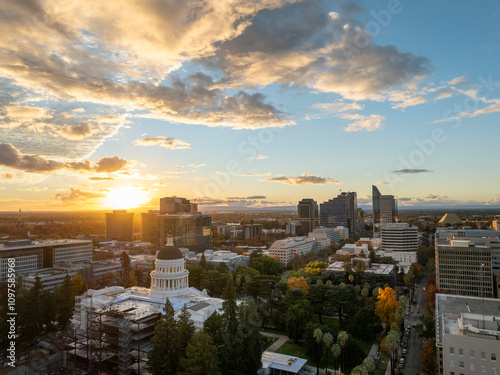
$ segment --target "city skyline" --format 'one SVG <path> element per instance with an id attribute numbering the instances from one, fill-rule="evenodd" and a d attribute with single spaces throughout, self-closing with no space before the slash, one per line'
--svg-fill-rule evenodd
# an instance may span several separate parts
<path id="1" fill-rule="evenodd" d="M 303 197 L 325 202 L 343 192 L 356 192 L 359 207 L 372 206 L 371 186 L 376 184 L 384 195 L 395 195 L 400 209 L 415 207 L 500 207 L 499 177 L 494 171 L 500 116 L 499 56 L 500 50 L 499 4 L 492 0 L 483 2 L 480 7 L 465 1 L 430 3 L 397 1 L 345 2 L 302 1 L 230 2 L 215 6 L 203 1 L 196 10 L 184 4 L 160 7 L 153 4 L 122 2 L 120 6 L 97 2 L 54 1 L 20 4 L 10 0 L 0 4 L 0 55 L 3 62 L 0 66 L 0 206 L 2 211 L 67 210 L 158 209 L 160 197 L 182 196 L 197 202 L 201 211 L 221 207 L 236 208 L 295 207 Z"/>

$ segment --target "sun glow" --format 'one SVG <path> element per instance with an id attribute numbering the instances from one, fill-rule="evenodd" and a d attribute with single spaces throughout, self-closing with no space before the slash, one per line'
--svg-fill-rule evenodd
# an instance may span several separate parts
<path id="1" fill-rule="evenodd" d="M 134 208 L 146 203 L 150 198 L 148 193 L 140 188 L 132 187 L 122 187 L 111 189 L 104 200 L 104 206 L 115 209 L 125 209 Z"/>

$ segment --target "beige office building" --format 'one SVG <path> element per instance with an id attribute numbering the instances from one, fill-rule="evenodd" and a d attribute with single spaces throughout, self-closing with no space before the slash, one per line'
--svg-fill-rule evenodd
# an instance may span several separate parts
<path id="1" fill-rule="evenodd" d="M 485 374 L 496 375 L 500 374 L 500 312 L 498 299 L 440 294 L 436 294 L 436 349 L 438 361 L 438 375 L 445 375 Z"/>

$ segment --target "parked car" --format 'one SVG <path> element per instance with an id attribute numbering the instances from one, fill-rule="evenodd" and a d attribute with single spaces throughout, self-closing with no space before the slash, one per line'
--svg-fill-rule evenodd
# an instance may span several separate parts
<path id="1" fill-rule="evenodd" d="M 405 348 L 404 347 L 402 353 L 405 354 L 407 354 L 407 349 Z"/>

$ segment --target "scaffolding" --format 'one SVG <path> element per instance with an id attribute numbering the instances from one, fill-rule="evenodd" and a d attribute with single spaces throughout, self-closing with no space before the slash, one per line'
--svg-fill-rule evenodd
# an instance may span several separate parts
<path id="1" fill-rule="evenodd" d="M 152 311 L 143 311 L 139 312 L 134 308 L 119 310 L 110 306 L 102 308 L 84 307 L 87 317 L 86 329 L 75 330 L 75 340 L 73 348 L 75 355 L 75 366 L 77 357 L 81 362 L 86 360 L 86 370 L 92 373 L 129 375 L 134 374 L 146 374 L 147 354 L 154 331 L 155 326 L 160 314 Z"/>

